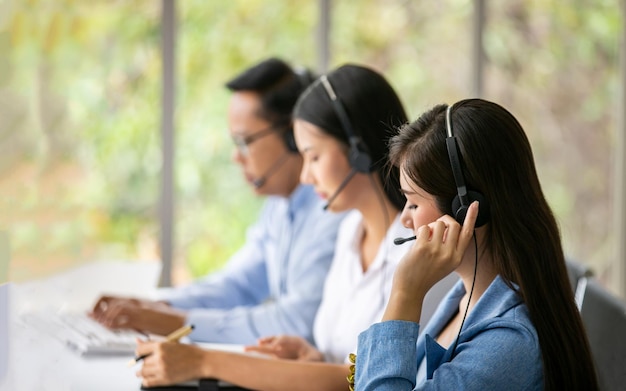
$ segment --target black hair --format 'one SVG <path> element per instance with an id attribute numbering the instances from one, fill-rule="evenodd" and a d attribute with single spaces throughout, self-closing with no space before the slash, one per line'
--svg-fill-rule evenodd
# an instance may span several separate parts
<path id="1" fill-rule="evenodd" d="M 327 74 L 328 80 L 345 110 L 354 131 L 366 147 L 372 161 L 373 169 L 377 171 L 387 197 L 401 211 L 406 201 L 404 194 L 400 191 L 399 170 L 389 164 L 388 143 L 391 137 L 395 135 L 399 126 L 407 123 L 408 119 L 400 99 L 392 87 L 380 73 L 361 65 L 346 64 Z M 343 143 L 349 145 L 347 132 L 343 127 L 332 105 L 331 99 L 318 78 L 300 97 L 294 111 L 294 117 L 314 124 Z"/>
<path id="2" fill-rule="evenodd" d="M 258 93 L 261 99 L 261 106 L 259 116 L 276 125 L 290 125 L 292 118 L 292 111 L 299 96 L 316 77 L 310 70 L 303 68 L 294 69 L 283 60 L 276 58 L 269 58 L 245 70 L 225 84 L 231 92 L 244 91 L 250 91 Z"/>

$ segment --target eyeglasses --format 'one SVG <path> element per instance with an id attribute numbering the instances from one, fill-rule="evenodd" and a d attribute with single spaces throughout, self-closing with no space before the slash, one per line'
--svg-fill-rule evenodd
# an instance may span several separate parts
<path id="1" fill-rule="evenodd" d="M 244 156 L 249 156 L 249 145 L 258 140 L 272 133 L 277 129 L 279 129 L 278 125 L 273 124 L 268 127 L 261 130 L 253 134 L 245 136 L 236 136 L 232 137 L 233 142 L 240 153 Z"/>

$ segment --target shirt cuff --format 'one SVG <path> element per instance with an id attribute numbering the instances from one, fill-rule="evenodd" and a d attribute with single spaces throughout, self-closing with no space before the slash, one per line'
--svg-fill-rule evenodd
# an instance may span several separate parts
<path id="1" fill-rule="evenodd" d="M 413 322 L 394 320 L 374 324 L 359 335 L 358 342 L 355 377 L 355 389 L 367 390 L 370 384 L 384 384 L 391 389 L 403 385 L 400 389 L 404 389 L 407 382 L 414 386 L 417 371 L 416 344 L 419 332 L 419 325 Z"/>

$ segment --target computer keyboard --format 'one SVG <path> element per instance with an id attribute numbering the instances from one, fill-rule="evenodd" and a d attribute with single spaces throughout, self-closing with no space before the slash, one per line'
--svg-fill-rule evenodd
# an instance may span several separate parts
<path id="1" fill-rule="evenodd" d="M 136 338 L 147 338 L 144 334 L 131 330 L 110 330 L 100 324 L 83 313 L 59 313 L 51 311 L 39 311 L 22 314 L 21 319 L 24 323 L 40 331 L 48 334 L 58 339 L 67 346 L 81 355 L 133 355 L 136 348 Z"/>

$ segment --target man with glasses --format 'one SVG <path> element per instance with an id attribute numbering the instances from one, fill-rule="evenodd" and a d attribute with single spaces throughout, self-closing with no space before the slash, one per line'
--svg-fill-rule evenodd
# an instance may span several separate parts
<path id="1" fill-rule="evenodd" d="M 303 161 L 294 143 L 291 115 L 298 96 L 314 79 L 308 71 L 296 72 L 282 60 L 270 58 L 244 71 L 225 85 L 232 93 L 228 114 L 229 131 L 235 145 L 233 158 L 241 167 L 245 178 L 258 195 L 268 196 L 258 221 L 248 230 L 246 243 L 227 263 L 224 269 L 188 286 L 160 291 L 161 301 L 152 301 L 106 296 L 99 299 L 91 313 L 94 318 L 110 328 L 129 328 L 164 335 L 186 324 L 194 324 L 191 340 L 252 345 L 259 337 L 284 334 L 301 336 L 310 340 L 314 318 L 322 295 L 324 281 L 333 256 L 337 231 L 343 216 L 323 211 L 323 204 L 311 187 L 298 184 Z"/>

